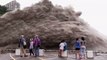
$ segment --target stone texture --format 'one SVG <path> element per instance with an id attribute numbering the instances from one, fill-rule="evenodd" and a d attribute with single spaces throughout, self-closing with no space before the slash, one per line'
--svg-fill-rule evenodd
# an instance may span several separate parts
<path id="1" fill-rule="evenodd" d="M 22 10 L 17 10 L 9 12 L 8 12 L 2 16 L 1 15 L 0 22 L 0 47 L 7 48 L 17 48 L 18 40 L 21 34 L 24 34 L 26 37 L 27 41 L 36 34 L 39 35 L 42 41 L 42 48 L 57 48 L 60 41 L 64 39 L 65 40 L 66 40 L 69 46 L 69 47 L 73 47 L 74 41 L 75 38 L 80 37 L 85 37 L 87 44 L 87 48 L 95 49 L 99 47 L 101 47 L 101 49 L 106 47 L 106 39 L 105 39 L 95 30 L 88 25 L 84 20 L 79 17 L 82 13 L 80 12 L 76 12 L 72 9 L 74 8 L 64 8 L 60 6 L 55 6 L 50 2 L 52 1 L 44 0 L 30 7 L 28 7 Z"/>

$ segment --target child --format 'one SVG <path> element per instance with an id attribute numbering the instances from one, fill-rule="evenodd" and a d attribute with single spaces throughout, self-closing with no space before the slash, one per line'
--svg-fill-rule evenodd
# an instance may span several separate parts
<path id="1" fill-rule="evenodd" d="M 31 37 L 30 41 L 30 45 L 29 47 L 30 57 L 32 53 L 34 56 L 33 49 L 33 39 Z"/>
<path id="2" fill-rule="evenodd" d="M 84 37 L 81 37 L 81 49 L 80 50 L 81 54 L 81 58 L 84 59 L 86 58 L 86 50 L 85 41 Z"/>

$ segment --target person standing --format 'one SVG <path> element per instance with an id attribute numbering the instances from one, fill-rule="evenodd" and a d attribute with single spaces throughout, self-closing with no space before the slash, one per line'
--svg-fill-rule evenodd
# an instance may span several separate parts
<path id="1" fill-rule="evenodd" d="M 62 40 L 59 45 L 59 50 L 58 55 L 59 57 L 63 57 L 62 54 L 64 51 L 65 42 L 66 41 Z"/>
<path id="2" fill-rule="evenodd" d="M 20 51 L 22 51 L 20 53 L 21 57 L 26 57 L 27 56 L 26 53 L 26 49 L 25 51 L 26 47 L 26 44 L 27 46 L 26 40 L 24 36 L 25 35 L 21 35 L 21 39 L 20 37 L 19 42 Z"/>
<path id="3" fill-rule="evenodd" d="M 81 47 L 80 52 L 81 54 L 81 58 L 84 59 L 86 58 L 86 45 L 85 38 L 83 37 L 81 37 Z"/>
<path id="4" fill-rule="evenodd" d="M 35 55 L 34 53 L 35 57 L 37 57 L 39 56 L 39 50 L 41 45 L 41 41 L 39 37 L 37 36 L 39 35 L 35 35 L 34 40 L 33 39 L 34 44 L 32 45 L 34 45 Z"/>
<path id="5" fill-rule="evenodd" d="M 75 48 L 75 55 L 77 60 L 80 59 L 80 54 L 81 42 L 79 38 L 76 38 L 75 45 L 74 44 Z"/>
<path id="6" fill-rule="evenodd" d="M 29 47 L 30 57 L 32 53 L 34 56 L 33 47 L 33 39 L 31 37 L 30 41 L 30 45 Z"/>

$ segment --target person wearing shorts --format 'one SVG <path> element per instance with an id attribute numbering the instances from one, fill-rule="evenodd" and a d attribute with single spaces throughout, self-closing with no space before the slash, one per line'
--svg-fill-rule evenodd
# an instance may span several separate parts
<path id="1" fill-rule="evenodd" d="M 79 39 L 80 38 L 76 38 L 75 45 L 75 53 L 76 59 L 80 59 L 80 53 L 81 43 Z"/>
<path id="2" fill-rule="evenodd" d="M 58 56 L 61 57 L 62 57 L 62 54 L 64 50 L 65 42 L 63 39 L 59 45 L 59 51 Z"/>

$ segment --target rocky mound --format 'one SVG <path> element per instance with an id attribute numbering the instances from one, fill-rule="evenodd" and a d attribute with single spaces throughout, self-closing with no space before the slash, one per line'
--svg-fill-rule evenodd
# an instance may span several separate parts
<path id="1" fill-rule="evenodd" d="M 35 34 L 39 35 L 42 41 L 43 46 L 41 47 L 48 48 L 54 48 L 58 47 L 58 43 L 62 40 L 66 40 L 69 45 L 69 47 L 72 47 L 74 42 L 74 39 L 78 37 L 85 37 L 87 43 L 87 47 L 90 48 L 95 48 L 101 46 L 105 47 L 105 42 L 103 38 L 98 35 L 94 29 L 90 28 L 91 27 L 80 18 L 79 17 L 81 14 L 81 12 L 76 12 L 71 8 L 64 8 L 60 6 L 54 6 L 51 2 L 47 0 L 44 0 L 30 7 L 28 7 L 22 10 L 17 10 L 10 12 L 8 12 L 2 16 L 1 15 L 0 22 L 0 47 L 8 46 L 10 47 L 17 46 L 18 42 L 18 40 L 21 34 L 24 34 L 29 42 L 29 38 L 33 37 Z"/>

